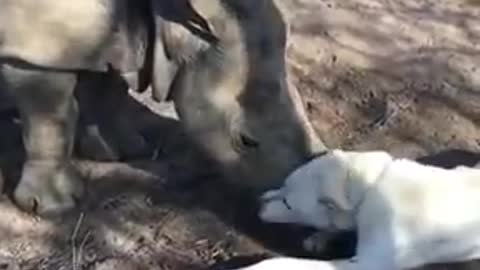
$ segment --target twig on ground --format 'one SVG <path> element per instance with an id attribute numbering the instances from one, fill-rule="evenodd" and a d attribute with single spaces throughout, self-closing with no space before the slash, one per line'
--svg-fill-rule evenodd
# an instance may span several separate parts
<path id="1" fill-rule="evenodd" d="M 76 239 L 78 235 L 80 228 L 84 218 L 84 213 L 82 212 L 79 217 L 76 224 L 70 240 L 71 240 L 72 250 L 72 264 L 73 270 L 77 270 L 77 256 Z"/>
<path id="2" fill-rule="evenodd" d="M 91 232 L 92 231 L 88 230 L 83 239 L 79 247 L 78 254 L 76 258 L 80 258 L 80 261 L 83 257 L 83 251 L 88 240 L 91 234 Z M 77 262 L 78 264 L 78 261 Z"/>

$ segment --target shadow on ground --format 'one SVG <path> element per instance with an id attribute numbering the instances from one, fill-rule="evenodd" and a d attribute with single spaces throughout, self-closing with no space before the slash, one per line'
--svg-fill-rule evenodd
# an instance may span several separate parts
<path id="1" fill-rule="evenodd" d="M 18 211 L 9 199 L 12 191 L 18 180 L 23 156 L 20 127 L 15 121 L 15 111 L 6 113 L 0 122 L 0 129 L 7 131 L 3 133 L 0 147 L 2 171 L 5 179 L 6 194 L 0 205 L 2 216 L 0 223 L 0 260 L 23 269 L 203 269 L 212 264 L 230 260 L 238 255 L 246 256 L 227 263 L 239 263 L 254 259 L 258 256 L 272 256 L 280 253 L 305 256 L 300 247 L 301 240 L 312 231 L 307 228 L 262 224 L 257 218 L 256 196 L 247 190 L 228 185 L 215 170 L 215 166 L 194 149 L 180 128 L 178 121 L 172 117 L 171 108 L 163 112 L 150 111 L 147 105 L 132 98 L 129 101 L 129 113 L 139 120 L 135 124 L 137 128 L 144 123 L 139 129 L 151 146 L 158 150 L 154 158 L 124 162 L 98 162 L 79 160 L 75 163 L 80 172 L 88 181 L 89 195 L 79 211 L 59 220 L 41 220 Z"/>
<path id="2" fill-rule="evenodd" d="M 225 267 L 245 265 L 263 258 L 284 254 L 294 256 L 324 258 L 335 258 L 351 256 L 355 240 L 354 233 L 344 235 L 334 240 L 326 253 L 313 255 L 302 251 L 300 243 L 312 230 L 300 227 L 263 224 L 256 218 L 257 208 L 255 195 L 237 187 L 229 186 L 215 173 L 214 166 L 206 161 L 191 147 L 180 129 L 176 120 L 156 115 L 158 121 L 148 121 L 156 126 L 146 125 L 144 129 L 147 139 L 162 151 L 156 160 L 139 160 L 126 163 L 107 162 L 77 161 L 76 165 L 89 182 L 89 198 L 79 211 L 56 221 L 39 220 L 17 210 L 6 196 L 0 204 L 2 219 L 0 223 L 0 261 L 12 269 L 116 269 L 229 269 Z M 454 150 L 422 158 L 422 162 L 450 167 L 460 164 L 471 166 L 480 161 L 480 155 L 462 150 Z M 21 160 L 21 143 L 18 139 L 20 127 L 11 121 L 11 116 L 6 115 L 1 129 L 13 132 L 4 134 L 5 142 L 10 137 L 11 143 L 2 145 L 1 151 L 12 157 L 15 152 Z M 4 170 L 7 181 L 7 194 L 18 177 L 18 162 L 6 159 L 9 170 Z M 134 102 L 138 107 L 145 105 Z M 17 164 L 12 171 L 11 164 Z"/>

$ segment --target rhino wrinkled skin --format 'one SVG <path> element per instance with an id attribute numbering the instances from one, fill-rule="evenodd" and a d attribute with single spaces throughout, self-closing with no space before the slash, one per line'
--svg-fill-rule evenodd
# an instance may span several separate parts
<path id="1" fill-rule="evenodd" d="M 85 193 L 85 185 L 70 163 L 79 114 L 79 108 L 75 93 L 85 88 L 100 92 L 110 87 L 108 81 L 121 79 L 129 87 L 141 92 L 151 85 L 154 99 L 160 101 L 173 100 L 183 126 L 198 147 L 216 162 L 229 179 L 241 185 L 262 189 L 278 185 L 287 173 L 324 147 L 314 133 L 305 116 L 298 94 L 288 84 L 285 63 L 287 27 L 279 11 L 272 0 L 90 0 L 74 1 L 40 0 L 0 0 L 0 89 L 5 89 L 12 96 L 19 111 L 23 125 L 23 138 L 27 156 L 20 181 L 14 192 L 14 199 L 22 209 L 46 216 L 62 213 L 73 208 Z"/>

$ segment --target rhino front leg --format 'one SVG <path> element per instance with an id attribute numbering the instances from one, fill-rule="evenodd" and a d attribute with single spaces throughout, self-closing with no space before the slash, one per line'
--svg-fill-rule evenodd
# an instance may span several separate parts
<path id="1" fill-rule="evenodd" d="M 114 70 L 107 73 L 91 72 L 83 72 L 79 74 L 76 92 L 76 97 L 79 102 L 79 107 L 81 112 L 79 134 L 78 138 L 79 144 L 78 152 L 81 156 L 89 159 L 110 161 L 125 160 L 139 158 L 146 158 L 151 156 L 151 151 L 147 142 L 136 127 L 132 118 L 133 110 L 130 105 L 133 101 L 128 92 L 128 86 L 124 80 Z"/>
<path id="2" fill-rule="evenodd" d="M 17 103 L 23 125 L 23 137 L 26 153 L 26 158 L 20 181 L 14 192 L 14 198 L 19 207 L 27 211 L 35 213 L 41 216 L 55 216 L 73 208 L 76 200 L 81 198 L 84 193 L 84 184 L 77 173 L 73 168 L 70 161 L 78 113 L 78 109 L 73 94 L 77 79 L 76 74 L 41 70 L 35 70 L 8 64 L 0 64 L 0 84 L 4 84 L 14 97 Z"/>

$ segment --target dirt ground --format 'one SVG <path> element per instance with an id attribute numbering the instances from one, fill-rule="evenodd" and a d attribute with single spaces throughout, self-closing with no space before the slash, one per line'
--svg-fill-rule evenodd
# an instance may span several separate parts
<path id="1" fill-rule="evenodd" d="M 400 157 L 419 157 L 450 149 L 461 149 L 479 153 L 480 143 L 480 53 L 480 8 L 477 1 L 392 0 L 277 0 L 290 25 L 288 57 L 290 78 L 298 89 L 314 127 L 328 147 L 365 150 L 370 149 L 385 149 Z M 225 186 L 206 164 L 189 145 L 179 128 L 171 104 L 155 105 L 144 95 L 136 96 L 132 105 L 150 107 L 157 122 L 144 132 L 158 147 L 158 156 L 153 160 L 98 164 L 78 162 L 79 169 L 90 181 L 92 193 L 81 212 L 56 222 L 37 219 L 17 210 L 5 195 L 0 204 L 0 270 L 82 270 L 205 269 L 212 265 L 238 256 L 283 254 L 309 256 L 300 249 L 301 238 L 311 232 L 303 228 L 263 224 L 256 220 L 254 199 L 248 201 L 248 195 L 234 187 Z M 8 158 L 0 158 L 0 166 L 16 163 L 20 141 L 19 127 L 13 123 L 10 115 L 1 115 L 0 130 L 14 131 L 2 134 L 0 148 Z M 346 256 L 354 241 L 349 238 L 334 244 L 330 252 L 316 257 Z M 480 156 L 448 153 L 440 162 L 444 165 L 453 161 L 471 165 L 480 160 Z M 4 171 L 6 180 L 18 177 L 14 171 Z M 474 264 L 454 268 L 475 269 Z M 430 269 L 454 269 L 444 265 Z"/>

